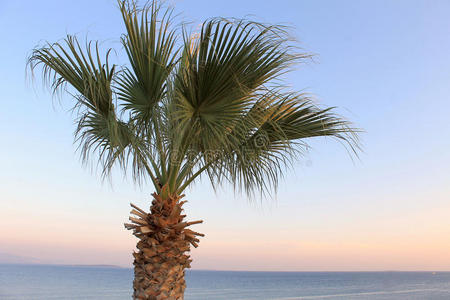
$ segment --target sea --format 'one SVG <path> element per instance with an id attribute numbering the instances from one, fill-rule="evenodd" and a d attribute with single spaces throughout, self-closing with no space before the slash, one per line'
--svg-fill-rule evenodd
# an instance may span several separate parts
<path id="1" fill-rule="evenodd" d="M 389 300 L 393 299 L 418 300 L 439 299 L 450 300 L 450 272 L 287 272 L 249 272 L 188 270 L 186 275 L 187 287 L 185 294 L 185 300 L 203 300 L 207 299 L 228 300 L 252 300 L 271 299 L 284 300 L 307 299 L 346 299 Z M 112 300 L 131 299 L 133 273 L 133 269 L 99 266 L 65 266 L 43 265 L 0 265 L 0 300 L 7 300 L 88 299 L 104 299 Z"/>

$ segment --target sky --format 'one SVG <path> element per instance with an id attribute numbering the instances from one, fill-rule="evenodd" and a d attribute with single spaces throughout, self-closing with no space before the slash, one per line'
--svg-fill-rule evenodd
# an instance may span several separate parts
<path id="1" fill-rule="evenodd" d="M 203 219 L 204 223 L 193 229 L 207 234 L 192 252 L 193 269 L 307 271 L 429 270 L 450 270 L 450 124 L 449 120 L 450 106 L 450 1 L 344 1 L 168 0 L 166 4 L 174 6 L 180 20 L 190 21 L 194 32 L 205 19 L 213 16 L 247 18 L 270 23 L 289 25 L 301 48 L 315 54 L 314 61 L 297 67 L 286 79 L 292 89 L 310 92 L 323 106 L 336 106 L 339 113 L 365 131 L 361 136 L 364 151 L 354 160 L 342 145 L 331 139 L 310 139 L 311 151 L 286 173 L 277 193 L 272 199 L 249 199 L 244 195 L 234 194 L 231 186 L 224 186 L 215 193 L 206 181 L 199 182 L 186 192 L 186 213 L 191 220 Z M 34 46 L 62 39 L 67 33 L 103 41 L 102 45 L 116 47 L 115 58 L 118 64 L 126 63 L 118 39 L 124 31 L 115 0 L 58 1 L 54 0 L 26 1 L 0 0 L 0 6 L 0 102 L 0 258 L 56 264 L 110 264 L 128 267 L 132 265 L 132 253 L 136 240 L 122 225 L 127 221 L 130 201 L 141 207 L 149 207 L 153 190 L 150 185 L 137 186 L 119 173 L 113 175 L 110 181 L 102 181 L 99 172 L 82 165 L 73 140 L 74 121 L 70 112 L 70 96 L 56 102 L 37 79 L 34 84 L 26 74 L 26 60 Z"/>

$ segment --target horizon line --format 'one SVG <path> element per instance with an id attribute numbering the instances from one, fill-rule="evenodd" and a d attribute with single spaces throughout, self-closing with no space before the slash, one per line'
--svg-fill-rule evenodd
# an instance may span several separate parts
<path id="1" fill-rule="evenodd" d="M 450 273 L 450 270 L 388 270 L 390 269 L 384 270 L 335 270 L 331 271 L 321 270 L 300 270 L 296 271 L 288 270 L 237 270 L 215 269 L 204 269 L 190 268 L 186 271 L 199 271 L 222 272 L 245 272 L 286 273 L 352 273 L 376 273 L 399 272 L 407 272 L 416 273 L 420 272 L 435 273 L 439 272 L 444 273 Z M 14 263 L 0 262 L 0 265 L 30 266 L 44 266 L 67 267 L 90 267 L 107 268 L 128 269 L 132 270 L 134 267 L 126 267 L 117 265 L 103 264 L 73 264 L 31 263 Z"/>

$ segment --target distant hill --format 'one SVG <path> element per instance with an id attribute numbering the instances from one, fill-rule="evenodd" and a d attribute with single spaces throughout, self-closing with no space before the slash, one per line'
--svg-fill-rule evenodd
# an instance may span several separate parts
<path id="1" fill-rule="evenodd" d="M 41 263 L 38 259 L 30 257 L 21 256 L 8 253 L 0 252 L 0 263 L 5 264 L 37 264 Z"/>
<path id="2" fill-rule="evenodd" d="M 120 266 L 115 265 L 97 264 L 91 264 L 93 265 L 87 264 L 52 264 L 47 262 L 43 262 L 38 259 L 34 258 L 16 255 L 8 253 L 0 252 L 0 264 L 28 264 L 35 265 L 33 264 L 46 265 L 64 266 L 81 267 L 85 267 L 108 268 L 123 268 Z"/>
<path id="3" fill-rule="evenodd" d="M 110 265 L 100 264 L 94 265 L 78 264 L 70 264 L 72 265 L 67 265 L 65 266 L 82 267 L 87 267 L 104 268 L 123 268 L 123 267 L 115 265 Z"/>

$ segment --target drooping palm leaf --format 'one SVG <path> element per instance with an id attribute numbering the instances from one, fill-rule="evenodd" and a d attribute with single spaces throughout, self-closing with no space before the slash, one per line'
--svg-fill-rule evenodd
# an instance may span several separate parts
<path id="1" fill-rule="evenodd" d="M 77 125 L 74 138 L 78 141 L 82 159 L 87 162 L 91 154 L 95 152 L 98 156 L 98 161 L 102 166 L 103 174 L 108 175 L 115 162 L 119 163 L 121 167 L 126 169 L 130 161 L 135 178 L 139 178 L 144 170 L 152 178 L 152 172 L 146 166 L 145 156 L 146 147 L 143 143 L 135 134 L 132 123 L 119 120 L 117 116 L 116 105 L 114 105 L 113 82 L 116 75 L 116 67 L 109 64 L 109 57 L 111 50 L 106 51 L 104 63 L 102 61 L 98 41 L 93 47 L 91 42 L 83 48 L 75 36 L 68 35 L 63 42 L 51 44 L 35 49 L 29 59 L 29 66 L 33 70 L 42 65 L 43 78 L 48 82 L 54 93 L 58 93 L 61 89 L 67 90 L 75 101 L 73 107 L 77 114 Z"/>
<path id="2" fill-rule="evenodd" d="M 76 91 L 72 95 L 75 100 L 74 109 L 81 111 L 76 133 L 82 143 L 83 157 L 87 158 L 90 147 L 108 144 L 113 148 L 121 143 L 119 138 L 118 129 L 111 85 L 115 74 L 115 66 L 110 66 L 108 60 L 110 49 L 106 54 L 105 64 L 102 60 L 99 52 L 98 42 L 93 49 L 89 42 L 83 50 L 76 37 L 68 35 L 63 42 L 51 44 L 34 50 L 29 60 L 30 66 L 33 70 L 37 67 L 42 65 L 43 76 L 49 83 L 55 93 L 69 85 Z"/>

